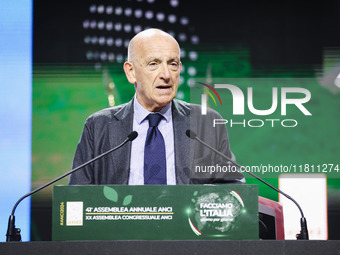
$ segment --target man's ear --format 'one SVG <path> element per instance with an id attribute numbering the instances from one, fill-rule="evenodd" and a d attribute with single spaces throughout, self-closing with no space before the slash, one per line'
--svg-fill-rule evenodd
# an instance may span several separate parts
<path id="1" fill-rule="evenodd" d="M 124 63 L 123 68 L 125 73 L 128 80 L 131 84 L 135 84 L 136 82 L 136 80 L 134 68 L 132 63 L 127 61 L 127 62 Z"/>

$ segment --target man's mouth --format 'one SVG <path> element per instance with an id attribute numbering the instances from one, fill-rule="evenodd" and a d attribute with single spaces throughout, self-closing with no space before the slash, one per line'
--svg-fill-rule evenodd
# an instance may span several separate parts
<path id="1" fill-rule="evenodd" d="M 161 85 L 156 87 L 158 89 L 168 89 L 172 87 L 169 85 Z"/>

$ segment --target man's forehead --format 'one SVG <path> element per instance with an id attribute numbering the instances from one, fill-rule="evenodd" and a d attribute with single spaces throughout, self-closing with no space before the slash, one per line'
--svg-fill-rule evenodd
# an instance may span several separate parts
<path id="1" fill-rule="evenodd" d="M 142 45 L 141 44 L 137 53 L 141 58 L 150 59 L 158 59 L 162 60 L 167 59 L 165 60 L 174 59 L 179 59 L 180 57 L 180 51 L 176 44 L 162 44 L 155 42 L 157 43 L 147 43 Z"/>
<path id="2" fill-rule="evenodd" d="M 159 62 L 164 61 L 180 61 L 180 59 L 178 55 L 174 56 L 176 55 L 164 55 L 158 56 L 154 55 L 154 56 L 151 55 L 149 56 L 144 57 L 145 61 L 149 62 L 150 61 L 155 61 Z"/>
<path id="3" fill-rule="evenodd" d="M 147 45 L 147 46 L 140 50 L 139 52 L 140 57 L 142 57 L 146 59 L 173 59 L 175 58 L 179 59 L 180 57 L 180 51 L 177 47 L 173 46 L 172 47 L 168 47 L 165 45 L 157 45 L 153 47 L 152 45 Z"/>

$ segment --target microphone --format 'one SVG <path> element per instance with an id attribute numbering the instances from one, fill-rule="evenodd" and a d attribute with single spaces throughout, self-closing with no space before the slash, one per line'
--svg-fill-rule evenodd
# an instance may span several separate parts
<path id="1" fill-rule="evenodd" d="M 294 199 L 287 194 L 285 193 L 281 190 L 275 187 L 256 175 L 249 171 L 244 167 L 235 162 L 217 150 L 201 140 L 198 137 L 192 130 L 188 130 L 187 129 L 186 134 L 189 138 L 196 140 L 219 155 L 229 161 L 233 164 L 246 172 L 255 178 L 271 188 L 280 193 L 293 202 L 298 208 L 301 214 L 301 217 L 300 222 L 301 228 L 300 233 L 296 235 L 297 239 L 300 240 L 309 240 L 309 238 L 306 219 L 300 206 Z"/>
<path id="2" fill-rule="evenodd" d="M 127 142 L 132 141 L 139 135 L 136 131 L 132 131 L 127 137 L 121 144 L 103 153 L 92 159 L 77 167 L 57 178 L 32 191 L 32 192 L 28 193 L 19 199 L 14 206 L 12 210 L 12 212 L 9 218 L 7 231 L 6 236 L 6 242 L 17 241 L 21 241 L 20 228 L 16 228 L 15 225 L 15 218 L 14 214 L 17 207 L 20 202 L 27 197 L 45 188 L 50 185 L 71 174 L 88 165 L 97 160 L 114 151 L 118 149 L 127 143 Z"/>

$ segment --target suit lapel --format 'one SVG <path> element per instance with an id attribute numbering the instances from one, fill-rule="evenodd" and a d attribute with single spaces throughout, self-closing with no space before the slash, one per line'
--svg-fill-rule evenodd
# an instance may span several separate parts
<path id="1" fill-rule="evenodd" d="M 112 148 L 116 146 L 126 139 L 128 135 L 132 132 L 133 124 L 133 100 L 123 106 L 119 111 L 115 113 L 113 117 L 113 121 L 109 123 L 109 135 L 110 145 Z M 113 166 L 117 166 L 114 169 L 114 175 L 115 183 L 120 184 L 128 184 L 130 168 L 131 142 L 129 142 L 119 149 L 115 157 L 111 157 L 112 163 Z"/>
<path id="2" fill-rule="evenodd" d="M 173 100 L 172 113 L 173 120 L 174 138 L 175 167 L 177 184 L 189 184 L 190 182 L 190 139 L 186 135 L 186 130 L 190 129 L 190 120 L 189 116 L 190 114 L 190 110 L 189 105 L 183 104 L 176 100 Z"/>

